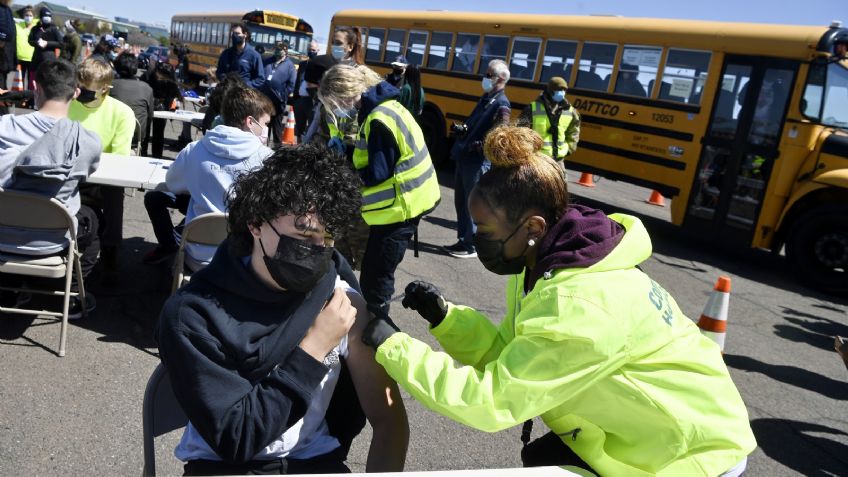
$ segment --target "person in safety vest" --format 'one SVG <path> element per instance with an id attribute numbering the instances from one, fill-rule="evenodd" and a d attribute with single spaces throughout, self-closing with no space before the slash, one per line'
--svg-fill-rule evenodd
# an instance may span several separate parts
<path id="1" fill-rule="evenodd" d="M 440 201 L 440 190 L 434 167 L 420 127 L 406 108 L 398 102 L 400 91 L 367 67 L 339 64 L 328 70 L 321 81 L 318 96 L 325 108 L 337 118 L 356 118 L 360 125 L 356 144 L 352 154 L 352 162 L 362 181 L 362 218 L 370 228 L 361 268 L 360 282 L 365 300 L 372 311 L 387 314 L 394 289 L 394 274 L 416 230 L 421 217 L 435 208 Z"/>
<path id="2" fill-rule="evenodd" d="M 384 316 L 373 319 L 363 332 L 363 341 L 376 348 L 376 359 L 397 382 L 425 406 L 459 422 L 487 432 L 503 430 L 539 416 L 552 431 L 529 444 L 531 429 L 525 423 L 523 465 L 572 465 L 605 476 L 719 476 L 740 475 L 756 445 L 745 406 L 725 366 L 719 347 L 700 333 L 696 325 L 685 316 L 669 293 L 636 266 L 651 255 L 651 242 L 644 225 L 634 216 L 611 214 L 569 203 L 566 182 L 558 164 L 541 152 L 543 140 L 536 132 L 524 127 L 502 127 L 488 134 L 483 150 L 493 165 L 472 192 L 469 206 L 478 228 L 474 239 L 480 261 L 490 272 L 510 276 L 506 289 L 507 313 L 498 328 L 475 309 L 447 302 L 435 286 L 418 280 L 407 285 L 402 305 L 415 310 L 430 323 L 430 330 L 446 352 L 440 352 L 400 331 Z"/>
<path id="3" fill-rule="evenodd" d="M 576 109 L 571 106 L 566 98 L 568 86 L 566 81 L 560 77 L 551 77 L 546 88 L 535 101 L 531 102 L 522 112 L 519 118 L 519 125 L 529 127 L 538 133 L 543 139 L 542 153 L 556 160 L 564 168 L 564 158 L 576 151 L 580 133 L 580 116 Z"/>

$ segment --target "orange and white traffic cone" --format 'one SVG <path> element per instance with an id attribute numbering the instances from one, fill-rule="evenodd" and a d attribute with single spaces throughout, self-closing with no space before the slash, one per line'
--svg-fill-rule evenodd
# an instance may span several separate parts
<path id="1" fill-rule="evenodd" d="M 655 205 L 660 207 L 664 207 L 665 205 L 664 199 L 663 195 L 659 192 L 655 190 L 653 190 L 649 198 L 646 202 L 652 205 Z"/>
<path id="2" fill-rule="evenodd" d="M 17 65 L 12 85 L 11 90 L 12 91 L 22 92 L 24 90 L 23 83 L 23 77 L 22 72 L 21 65 Z"/>
<path id="3" fill-rule="evenodd" d="M 724 276 L 720 276 L 698 322 L 698 326 L 703 334 L 717 343 L 723 353 L 725 343 L 726 331 L 730 293 L 731 289 L 731 278 Z"/>
<path id="4" fill-rule="evenodd" d="M 296 144 L 295 131 L 295 119 L 292 105 L 287 106 L 288 113 L 285 127 L 282 139 L 282 143 L 292 145 Z"/>
<path id="5" fill-rule="evenodd" d="M 595 187 L 595 186 L 592 174 L 584 172 L 581 176 L 577 184 L 586 187 L 591 188 Z"/>

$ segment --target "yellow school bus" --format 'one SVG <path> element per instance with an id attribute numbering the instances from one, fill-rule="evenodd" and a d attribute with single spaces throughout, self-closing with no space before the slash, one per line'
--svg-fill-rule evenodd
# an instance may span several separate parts
<path id="1" fill-rule="evenodd" d="M 516 115 L 539 94 L 552 76 L 561 76 L 569 83 L 568 98 L 583 118 L 578 150 L 566 159 L 570 168 L 650 188 L 672 198 L 671 221 L 704 237 L 731 244 L 785 251 L 794 273 L 819 288 L 835 292 L 848 292 L 848 65 L 834 56 L 834 43 L 848 37 L 848 31 L 837 22 L 830 26 L 802 26 L 612 17 L 469 13 L 435 11 L 379 11 L 349 10 L 337 12 L 330 27 L 358 26 L 364 29 L 365 63 L 384 73 L 398 54 L 420 67 L 427 100 L 421 122 L 433 155 L 443 159 L 447 155 L 448 122 L 464 120 L 481 96 L 480 82 L 490 60 L 497 58 L 507 61 L 511 75 L 506 91 Z"/>
<path id="2" fill-rule="evenodd" d="M 171 45 L 183 44 L 189 48 L 189 71 L 194 75 L 203 77 L 215 71 L 220 53 L 230 45 L 230 28 L 232 24 L 244 24 L 250 32 L 249 43 L 260 52 L 266 51 L 269 55 L 273 50 L 275 44 L 280 41 L 286 41 L 290 44 L 289 55 L 296 63 L 305 58 L 309 43 L 312 39 L 313 30 L 310 24 L 295 16 L 280 12 L 265 10 L 257 10 L 246 13 L 240 12 L 179 14 L 172 16 L 171 27 Z"/>

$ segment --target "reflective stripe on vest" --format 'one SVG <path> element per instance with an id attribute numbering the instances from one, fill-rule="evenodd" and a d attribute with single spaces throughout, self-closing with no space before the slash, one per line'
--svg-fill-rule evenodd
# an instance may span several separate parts
<path id="1" fill-rule="evenodd" d="M 417 217 L 434 207 L 440 196 L 438 182 L 432 162 L 421 131 L 411 114 L 397 101 L 391 100 L 380 104 L 369 114 L 360 130 L 353 157 L 353 165 L 358 171 L 368 167 L 368 151 L 367 146 L 371 122 L 378 119 L 393 134 L 401 156 L 396 163 L 394 176 L 375 186 L 362 188 L 362 215 L 368 225 L 397 223 Z"/>
<path id="2" fill-rule="evenodd" d="M 547 155 L 553 158 L 553 139 L 550 132 L 550 122 L 546 111 L 543 104 L 538 101 L 531 102 L 532 122 L 532 127 L 543 139 L 542 153 Z M 558 157 L 553 159 L 562 159 L 568 152 L 569 147 L 565 140 L 566 132 L 573 119 L 573 110 L 570 108 L 562 111 L 558 122 L 557 135 L 557 147 Z"/>

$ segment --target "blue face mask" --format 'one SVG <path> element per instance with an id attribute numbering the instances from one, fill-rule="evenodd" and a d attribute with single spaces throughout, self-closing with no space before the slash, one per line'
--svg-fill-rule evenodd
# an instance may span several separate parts
<path id="1" fill-rule="evenodd" d="M 491 78 L 483 78 L 482 81 L 482 87 L 483 91 L 487 93 L 491 91 L 493 87 L 493 82 Z"/>
<path id="2" fill-rule="evenodd" d="M 559 90 L 554 92 L 552 96 L 552 100 L 557 103 L 562 102 L 565 98 L 565 91 Z"/>
<path id="3" fill-rule="evenodd" d="M 117 60 L 115 59 L 119 56 L 118 55 L 116 52 L 112 51 L 111 50 L 108 54 L 109 59 L 112 61 Z"/>
<path id="4" fill-rule="evenodd" d="M 357 113 L 356 107 L 352 107 L 348 109 L 336 108 L 333 111 L 334 116 L 339 119 L 349 119 L 355 117 Z"/>
<path id="5" fill-rule="evenodd" d="M 343 46 L 339 45 L 333 45 L 332 50 L 332 55 L 336 60 L 340 60 L 344 58 L 345 54 L 345 50 Z"/>

